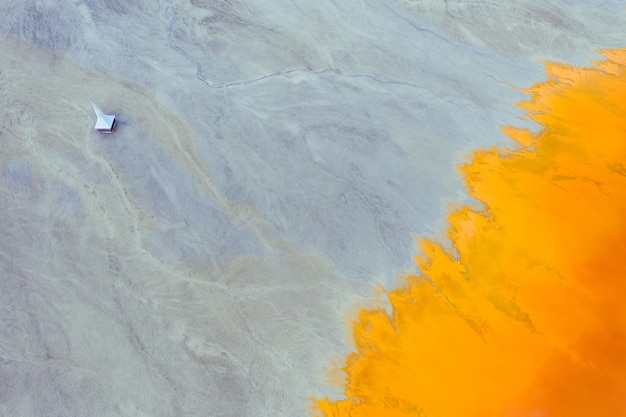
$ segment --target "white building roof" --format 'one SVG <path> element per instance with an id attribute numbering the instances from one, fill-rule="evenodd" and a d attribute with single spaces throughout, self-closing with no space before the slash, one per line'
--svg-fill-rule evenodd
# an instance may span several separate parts
<path id="1" fill-rule="evenodd" d="M 97 117 L 96 123 L 94 127 L 96 131 L 108 133 L 112 132 L 115 126 L 115 115 L 108 115 L 103 112 L 98 107 L 92 100 L 89 100 L 94 111 Z"/>

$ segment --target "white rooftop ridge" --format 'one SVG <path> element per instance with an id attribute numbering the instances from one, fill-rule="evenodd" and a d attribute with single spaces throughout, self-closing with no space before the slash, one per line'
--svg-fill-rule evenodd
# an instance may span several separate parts
<path id="1" fill-rule="evenodd" d="M 97 117 L 97 120 L 94 129 L 99 132 L 106 133 L 112 133 L 115 127 L 116 123 L 115 115 L 108 115 L 103 112 L 98 107 L 90 98 L 89 101 Z"/>

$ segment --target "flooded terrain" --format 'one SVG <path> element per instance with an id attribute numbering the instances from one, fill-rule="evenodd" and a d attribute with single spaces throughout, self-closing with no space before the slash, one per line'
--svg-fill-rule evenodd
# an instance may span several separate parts
<path id="1" fill-rule="evenodd" d="M 469 201 L 456 168 L 476 149 L 510 142 L 499 125 L 534 126 L 514 104 L 526 96 L 518 89 L 542 78 L 545 59 L 584 64 L 599 57 L 593 49 L 621 46 L 626 38 L 626 14 L 621 2 L 597 2 L 589 7 L 566 1 L 536 2 L 514 1 L 500 7 L 479 3 L 420 1 L 230 1 L 78 2 L 10 0 L 0 7 L 0 200 L 0 416 L 308 416 L 311 396 L 341 397 L 341 391 L 331 383 L 333 359 L 353 350 L 347 324 L 357 306 L 381 306 L 380 286 L 393 287 L 400 276 L 414 271 L 415 236 L 442 235 L 447 207 Z M 90 97 L 107 113 L 117 114 L 117 130 L 111 135 L 96 134 Z"/>

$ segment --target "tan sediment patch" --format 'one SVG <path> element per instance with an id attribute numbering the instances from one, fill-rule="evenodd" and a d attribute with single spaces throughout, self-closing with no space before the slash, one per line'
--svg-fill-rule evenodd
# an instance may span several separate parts
<path id="1" fill-rule="evenodd" d="M 28 160 L 35 166 L 46 171 L 45 176 L 62 175 L 65 182 L 78 177 L 76 167 L 66 161 L 63 155 L 73 154 L 98 165 L 117 186 L 116 196 L 123 201 L 127 217 L 142 213 L 141 207 L 133 207 L 133 197 L 120 181 L 113 165 L 106 156 L 95 151 L 93 143 L 99 140 L 122 140 L 125 120 L 132 121 L 136 128 L 161 147 L 168 156 L 185 170 L 191 173 L 199 190 L 215 202 L 234 225 L 254 234 L 267 245 L 287 246 L 261 236 L 258 226 L 265 223 L 251 207 L 229 201 L 213 186 L 209 170 L 201 160 L 195 132 L 190 125 L 157 102 L 151 94 L 135 84 L 109 76 L 101 72 L 84 68 L 66 56 L 41 49 L 22 39 L 10 35 L 3 37 L 0 48 L 0 133 L 3 137 L 4 157 L 0 161 L 0 169 L 6 170 L 8 161 L 15 155 Z M 101 136 L 93 132 L 94 117 L 87 98 L 93 98 L 104 111 L 118 114 L 118 131 L 111 136 Z M 83 190 L 83 198 L 93 191 L 83 184 L 74 184 L 77 190 Z M 142 215 L 132 222 L 139 228 L 138 222 L 148 220 Z M 113 205 L 108 205 L 106 210 L 114 210 Z M 111 226 L 104 225 L 104 231 Z"/>
<path id="2" fill-rule="evenodd" d="M 223 392 L 214 387 L 230 380 L 241 398 L 262 398 L 265 409 L 272 411 L 306 406 L 304 395 L 322 384 L 321 368 L 332 356 L 346 353 L 339 312 L 367 293 L 369 284 L 352 282 L 340 276 L 322 256 L 302 254 L 277 241 L 261 239 L 280 256 L 240 256 L 220 264 L 205 262 L 163 262 L 146 249 L 146 239 L 159 222 L 127 185 L 126 178 L 118 174 L 115 156 L 103 151 L 103 141 L 133 141 L 138 133 L 155 142 L 175 163 L 192 174 L 200 191 L 214 201 L 235 225 L 259 235 L 262 221 L 252 210 L 227 201 L 213 185 L 209 170 L 200 159 L 194 130 L 138 86 L 82 67 L 67 57 L 41 50 L 22 40 L 7 36 L 0 43 L 0 212 L 4 217 L 0 227 L 0 274 L 8 270 L 8 285 L 25 287 L 50 309 L 32 313 L 42 324 L 46 320 L 62 329 L 65 350 L 57 348 L 60 366 L 79 367 L 108 389 L 105 397 L 121 409 L 149 408 L 133 390 L 155 393 L 164 386 L 152 383 L 163 380 L 199 416 L 209 403 L 216 414 L 225 409 L 244 410 L 236 404 L 224 405 Z M 119 128 L 113 135 L 99 135 L 93 131 L 94 117 L 88 100 L 91 96 L 105 112 L 118 114 Z M 3 352 L 14 350 L 16 358 L 37 356 L 9 338 L 1 345 Z M 17 317 L 30 306 L 17 303 L 13 308 Z M 77 388 L 76 398 L 92 399 Z M 36 372 L 49 365 L 35 361 Z M 34 395 L 24 401 L 38 402 Z"/>

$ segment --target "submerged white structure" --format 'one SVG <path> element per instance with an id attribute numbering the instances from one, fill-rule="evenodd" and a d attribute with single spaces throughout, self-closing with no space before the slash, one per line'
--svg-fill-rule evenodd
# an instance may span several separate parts
<path id="1" fill-rule="evenodd" d="M 99 132 L 104 133 L 112 133 L 115 128 L 116 124 L 116 120 L 115 115 L 110 115 L 106 114 L 90 99 L 89 101 L 97 117 L 96 123 L 94 129 Z"/>

